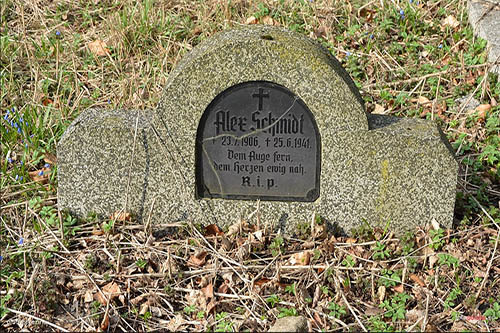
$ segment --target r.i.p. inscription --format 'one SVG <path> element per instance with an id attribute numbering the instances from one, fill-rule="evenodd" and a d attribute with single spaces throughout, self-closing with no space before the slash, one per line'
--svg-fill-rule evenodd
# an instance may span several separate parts
<path id="1" fill-rule="evenodd" d="M 217 96 L 206 109 L 198 126 L 196 145 L 196 186 L 198 198 L 254 199 L 268 200 L 313 201 L 319 197 L 320 155 L 320 138 L 318 129 L 312 114 L 302 100 L 287 88 L 274 83 L 262 81 L 251 81 L 232 86 Z"/>

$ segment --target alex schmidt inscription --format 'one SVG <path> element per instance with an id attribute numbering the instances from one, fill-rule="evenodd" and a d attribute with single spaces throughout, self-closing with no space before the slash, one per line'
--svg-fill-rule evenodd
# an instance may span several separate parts
<path id="1" fill-rule="evenodd" d="M 242 83 L 231 87 L 221 93 L 212 101 L 203 114 L 197 131 L 196 150 L 196 182 L 198 198 L 257 199 L 268 200 L 313 201 L 319 197 L 320 157 L 321 153 L 319 132 L 312 114 L 302 100 L 287 88 L 274 83 L 263 81 L 252 81 Z"/>

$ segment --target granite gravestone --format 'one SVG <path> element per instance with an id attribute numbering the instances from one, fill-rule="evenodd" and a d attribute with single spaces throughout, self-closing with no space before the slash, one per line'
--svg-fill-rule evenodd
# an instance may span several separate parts
<path id="1" fill-rule="evenodd" d="M 306 37 L 277 27 L 251 26 L 223 32 L 206 40 L 192 50 L 170 74 L 161 101 L 156 110 L 86 110 L 68 128 L 58 144 L 58 205 L 80 215 L 92 212 L 108 215 L 124 209 L 151 223 L 192 220 L 208 224 L 228 225 L 255 211 L 259 199 L 261 220 L 279 226 L 284 232 L 293 233 L 297 224 L 309 222 L 314 213 L 348 231 L 365 221 L 374 226 L 387 226 L 399 233 L 435 219 L 444 226 L 452 226 L 458 166 L 441 131 L 433 122 L 416 119 L 404 119 L 366 114 L 361 97 L 352 80 L 336 59 L 323 47 Z"/>

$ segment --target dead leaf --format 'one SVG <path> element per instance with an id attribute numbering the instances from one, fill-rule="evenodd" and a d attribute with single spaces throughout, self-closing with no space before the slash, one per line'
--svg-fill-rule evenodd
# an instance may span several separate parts
<path id="1" fill-rule="evenodd" d="M 403 284 L 400 284 L 400 285 L 393 287 L 393 290 L 399 293 L 403 293 L 404 291 L 404 289 Z"/>
<path id="2" fill-rule="evenodd" d="M 148 313 L 149 307 L 149 301 L 145 301 L 147 302 L 144 302 L 141 306 L 140 310 L 139 315 L 144 315 L 147 311 Z"/>
<path id="3" fill-rule="evenodd" d="M 227 237 L 231 236 L 240 232 L 240 230 L 242 230 L 245 225 L 246 227 L 246 221 L 244 220 L 239 220 L 239 221 L 235 223 L 228 228 L 228 232 L 226 233 Z"/>
<path id="4" fill-rule="evenodd" d="M 94 296 L 102 305 L 106 305 L 107 304 L 107 300 L 111 301 L 115 298 L 119 296 L 121 292 L 119 285 L 115 282 L 111 282 L 102 288 L 101 287 L 102 292 L 97 292 Z"/>
<path id="5" fill-rule="evenodd" d="M 217 225 L 213 224 L 211 224 L 205 227 L 205 235 L 208 236 L 219 236 L 224 235 L 224 234 Z"/>
<path id="6" fill-rule="evenodd" d="M 228 282 L 226 281 L 224 281 L 220 287 L 218 289 L 218 293 L 227 293 L 229 290 Z"/>
<path id="7" fill-rule="evenodd" d="M 214 284 L 210 283 L 206 286 L 207 287 L 201 288 L 201 290 L 206 299 L 213 298 L 214 296 L 213 285 Z"/>
<path id="8" fill-rule="evenodd" d="M 372 114 L 383 114 L 381 115 L 385 114 L 385 108 L 382 106 L 378 104 L 375 104 L 375 108 L 372 112 Z"/>
<path id="9" fill-rule="evenodd" d="M 37 170 L 28 172 L 29 175 L 32 180 L 39 183 L 44 184 L 48 181 L 48 178 L 51 172 L 50 168 L 45 168 L 44 166 L 44 168 Z"/>
<path id="10" fill-rule="evenodd" d="M 449 26 L 447 27 L 455 28 L 459 26 L 460 24 L 456 18 L 452 15 L 450 15 L 441 21 L 442 26 L 445 27 Z"/>
<path id="11" fill-rule="evenodd" d="M 53 100 L 47 97 L 46 97 L 42 99 L 42 105 L 47 106 L 51 104 L 53 104 Z"/>
<path id="12" fill-rule="evenodd" d="M 425 105 L 430 103 L 430 100 L 424 96 L 419 96 L 418 98 L 414 98 L 409 101 L 414 102 L 416 102 L 421 105 Z"/>
<path id="13" fill-rule="evenodd" d="M 259 287 L 267 283 L 271 282 L 271 279 L 266 278 L 262 278 L 260 279 L 255 282 L 254 281 L 254 285 L 259 286 Z"/>
<path id="14" fill-rule="evenodd" d="M 206 306 L 206 313 L 208 314 L 213 313 L 211 312 L 215 309 L 216 303 L 215 299 L 211 299 L 211 300 Z"/>
<path id="15" fill-rule="evenodd" d="M 293 265 L 309 265 L 310 261 L 311 254 L 310 251 L 302 251 L 304 252 L 295 253 L 291 256 L 290 260 L 290 264 Z"/>
<path id="16" fill-rule="evenodd" d="M 433 268 L 434 264 L 438 261 L 438 256 L 436 255 L 432 255 L 430 256 L 429 257 L 429 267 L 432 268 Z"/>
<path id="17" fill-rule="evenodd" d="M 482 104 L 476 107 L 476 111 L 480 119 L 485 119 L 487 114 L 491 109 L 492 106 L 489 104 Z"/>
<path id="18" fill-rule="evenodd" d="M 353 238 L 347 238 L 345 241 L 345 243 L 349 244 L 353 244 L 357 242 L 357 239 Z"/>
<path id="19" fill-rule="evenodd" d="M 259 23 L 258 22 L 257 18 L 255 16 L 251 16 L 249 17 L 248 17 L 245 23 L 248 25 L 255 24 Z"/>
<path id="20" fill-rule="evenodd" d="M 92 53 L 97 56 L 105 56 L 110 53 L 105 42 L 101 40 L 96 40 L 92 42 L 89 42 L 87 45 L 91 53 Z"/>
<path id="21" fill-rule="evenodd" d="M 435 231 L 436 230 L 440 229 L 440 226 L 438 222 L 433 218 L 431 221 L 432 227 Z"/>
<path id="22" fill-rule="evenodd" d="M 91 290 L 87 290 L 84 297 L 84 302 L 87 303 L 91 303 L 93 300 L 93 296 Z"/>
<path id="23" fill-rule="evenodd" d="M 45 153 L 43 158 L 45 162 L 51 165 L 53 165 L 57 164 L 57 157 L 53 154 L 49 153 Z"/>
<path id="24" fill-rule="evenodd" d="M 409 278 L 420 286 L 423 287 L 425 287 L 425 284 L 423 280 L 415 274 L 414 275 L 413 273 L 409 275 Z"/>
<path id="25" fill-rule="evenodd" d="M 91 233 L 93 235 L 99 236 L 104 234 L 105 233 L 101 230 L 93 229 Z"/>
<path id="26" fill-rule="evenodd" d="M 140 303 L 146 296 L 145 294 L 138 296 L 130 300 L 131 304 L 136 305 Z"/>
<path id="27" fill-rule="evenodd" d="M 267 16 L 265 16 L 261 18 L 261 22 L 264 24 L 268 25 L 277 26 L 279 25 L 279 22 L 272 18 L 273 17 Z"/>
<path id="28" fill-rule="evenodd" d="M 382 285 L 383 286 L 379 286 L 377 295 L 378 293 L 379 302 L 382 303 L 385 298 L 386 291 L 386 287 Z"/>
<path id="29" fill-rule="evenodd" d="M 126 212 L 114 212 L 110 217 L 111 220 L 120 221 L 130 221 L 131 217 L 130 213 Z"/>
<path id="30" fill-rule="evenodd" d="M 317 38 L 322 37 L 326 37 L 326 33 L 327 31 L 326 27 L 322 26 L 317 29 L 314 29 L 313 35 L 317 37 Z"/>
<path id="31" fill-rule="evenodd" d="M 259 242 L 263 242 L 263 231 L 261 230 L 259 230 L 255 232 L 254 231 L 253 235 Z"/>
<path id="32" fill-rule="evenodd" d="M 411 322 L 415 322 L 419 319 L 423 317 L 425 315 L 423 310 L 413 309 L 406 312 L 406 320 L 410 321 Z"/>
<path id="33" fill-rule="evenodd" d="M 375 10 L 371 10 L 365 7 L 359 11 L 359 15 L 362 17 L 366 18 L 366 19 L 368 23 L 372 22 L 377 12 Z"/>
<path id="34" fill-rule="evenodd" d="M 209 254 L 205 251 L 201 251 L 196 253 L 190 257 L 187 263 L 188 266 L 195 267 L 199 267 L 203 266 L 206 262 L 206 256 Z"/>
<path id="35" fill-rule="evenodd" d="M 187 323 L 188 322 L 184 319 L 182 314 L 178 313 L 179 314 L 176 314 L 174 318 L 171 319 L 167 325 L 167 330 L 172 332 L 179 331 L 181 327 Z"/>
<path id="36" fill-rule="evenodd" d="M 108 312 L 106 312 L 100 326 L 100 328 L 102 331 L 106 331 L 109 325 L 109 316 Z"/>

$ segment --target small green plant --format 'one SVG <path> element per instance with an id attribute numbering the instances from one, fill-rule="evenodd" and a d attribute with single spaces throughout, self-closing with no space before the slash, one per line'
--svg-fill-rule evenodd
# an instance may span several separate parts
<path id="1" fill-rule="evenodd" d="M 57 225 L 58 220 L 56 211 L 53 206 L 45 206 L 43 207 L 42 207 L 39 213 L 41 218 L 45 221 L 48 225 L 53 227 Z"/>
<path id="2" fill-rule="evenodd" d="M 432 229 L 429 232 L 429 233 L 431 237 L 432 243 L 428 245 L 433 249 L 436 250 L 439 250 L 444 244 L 444 239 L 443 241 L 444 235 L 444 231 L 442 228 L 436 229 L 438 230 Z"/>
<path id="3" fill-rule="evenodd" d="M 275 256 L 280 255 L 278 254 L 282 253 L 282 248 L 284 241 L 284 239 L 280 236 L 279 236 L 274 239 L 273 240 L 269 246 L 269 247 L 271 250 L 272 255 Z"/>
<path id="4" fill-rule="evenodd" d="M 386 248 L 385 244 L 381 243 L 382 242 L 377 241 L 374 248 L 373 258 L 374 260 L 383 259 L 381 260 L 388 258 L 389 256 L 389 252 Z"/>
<path id="5" fill-rule="evenodd" d="M 382 269 L 381 272 L 382 277 L 378 280 L 379 285 L 383 285 L 386 287 L 391 287 L 395 286 L 400 283 L 401 283 L 401 274 L 400 270 L 393 271 L 388 269 Z"/>
<path id="6" fill-rule="evenodd" d="M 338 319 L 342 316 L 347 314 L 346 309 L 344 306 L 341 306 L 334 302 L 329 302 L 328 304 L 328 308 L 330 311 L 329 315 L 334 317 Z"/>
<path id="7" fill-rule="evenodd" d="M 285 292 L 288 292 L 289 294 L 296 295 L 296 292 L 295 283 L 293 283 L 291 284 L 286 286 L 285 288 Z"/>
<path id="8" fill-rule="evenodd" d="M 226 319 L 228 315 L 226 312 L 221 312 L 216 314 L 216 323 L 217 321 L 215 332 L 232 332 L 233 330 L 233 323 L 230 321 L 226 320 Z"/>
<path id="9" fill-rule="evenodd" d="M 148 262 L 149 261 L 140 258 L 140 259 L 137 260 L 135 264 L 137 264 L 135 265 L 141 269 L 144 269 L 146 266 Z"/>
<path id="10" fill-rule="evenodd" d="M 112 219 L 108 220 L 110 221 L 104 222 L 102 223 L 103 231 L 106 233 L 110 233 L 112 231 L 114 224 L 114 220 Z"/>
<path id="11" fill-rule="evenodd" d="M 370 326 L 368 327 L 369 331 L 378 332 L 390 332 L 394 331 L 394 327 L 391 325 L 385 322 L 381 317 L 377 315 L 378 316 L 373 316 L 369 318 L 369 320 Z"/>
<path id="12" fill-rule="evenodd" d="M 447 265 L 448 267 L 457 268 L 459 264 L 459 260 L 453 256 L 449 254 L 445 253 L 440 253 L 436 256 L 438 256 L 438 263 L 441 265 Z"/>
<path id="13" fill-rule="evenodd" d="M 149 311 L 147 311 L 143 314 L 142 319 L 146 322 L 150 319 L 152 318 L 152 313 Z"/>
<path id="14" fill-rule="evenodd" d="M 190 315 L 197 310 L 195 305 L 188 305 L 190 306 L 185 306 L 183 310 L 187 315 Z"/>
<path id="15" fill-rule="evenodd" d="M 6 313 L 10 312 L 6 309 L 6 305 L 12 297 L 12 294 L 7 294 L 7 295 L 0 297 L 0 318 L 3 318 Z"/>
<path id="16" fill-rule="evenodd" d="M 497 302 L 496 302 L 491 305 L 493 306 L 489 308 L 484 312 L 484 316 L 493 320 L 500 320 L 500 304 Z"/>
<path id="17" fill-rule="evenodd" d="M 266 298 L 266 302 L 268 303 L 273 307 L 280 302 L 281 302 L 281 299 L 275 294 L 273 294 Z"/>
<path id="18" fill-rule="evenodd" d="M 279 311 L 278 318 L 281 318 L 291 316 L 297 316 L 298 314 L 297 310 L 294 308 L 286 308 L 282 307 L 284 308 L 279 308 Z"/>
<path id="19" fill-rule="evenodd" d="M 384 314 L 385 317 L 392 318 L 392 322 L 399 320 L 405 319 L 406 309 L 406 302 L 412 297 L 404 293 L 399 293 L 395 295 L 389 300 L 385 300 L 378 306 L 386 310 Z"/>
<path id="20" fill-rule="evenodd" d="M 415 243 L 415 235 L 411 232 L 406 232 L 401 239 L 402 251 L 402 255 L 407 255 L 414 251 Z"/>
<path id="21" fill-rule="evenodd" d="M 347 255 L 342 262 L 342 265 L 346 267 L 354 267 L 355 263 L 353 257 L 351 255 Z"/>
<path id="22" fill-rule="evenodd" d="M 455 301 L 458 297 L 459 296 L 463 294 L 463 293 L 459 287 L 458 286 L 452 289 L 447 297 L 444 302 L 444 307 L 446 310 L 451 308 L 455 306 Z"/>

